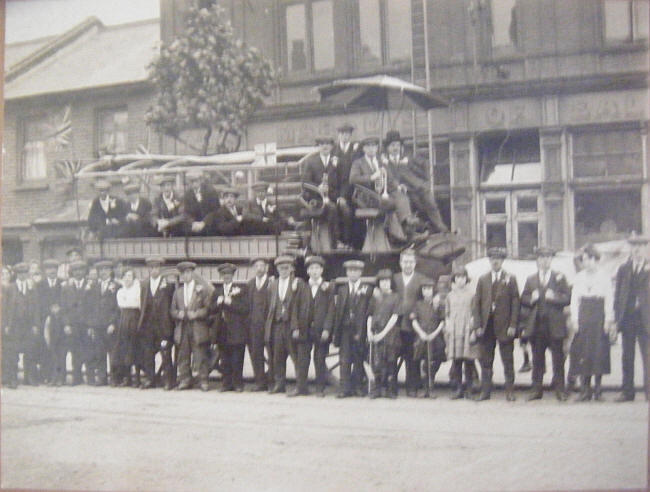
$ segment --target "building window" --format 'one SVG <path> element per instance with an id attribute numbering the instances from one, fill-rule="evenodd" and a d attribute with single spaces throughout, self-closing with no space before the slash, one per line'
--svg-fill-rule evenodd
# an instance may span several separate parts
<path id="1" fill-rule="evenodd" d="M 649 30 L 649 0 L 604 0 L 604 20 L 605 38 L 607 42 L 630 42 L 642 39 L 647 39 Z"/>
<path id="2" fill-rule="evenodd" d="M 589 242 L 600 242 L 620 239 L 626 237 L 633 231 L 641 231 L 642 224 L 641 203 L 641 192 L 636 190 L 602 191 L 584 190 L 575 192 L 575 246 L 579 247 Z"/>
<path id="3" fill-rule="evenodd" d="M 478 139 L 478 149 L 480 169 L 480 181 L 482 185 L 498 185 L 531 184 L 540 183 L 542 179 L 540 156 L 539 135 L 538 131 L 526 131 L 513 134 L 504 132 Z"/>
<path id="4" fill-rule="evenodd" d="M 316 0 L 285 5 L 283 18 L 285 35 L 286 65 L 288 72 L 303 72 L 309 70 L 317 71 L 331 69 L 335 67 L 334 44 L 333 8 L 332 0 Z"/>
<path id="5" fill-rule="evenodd" d="M 642 140 L 639 130 L 619 130 L 588 132 L 573 135 L 573 176 L 578 178 L 587 177 L 600 177 L 642 174 Z"/>
<path id="6" fill-rule="evenodd" d="M 517 40 L 516 36 L 517 32 L 516 17 L 516 0 L 492 0 L 490 6 L 491 44 L 494 49 L 510 48 L 515 46 Z"/>
<path id="7" fill-rule="evenodd" d="M 47 161 L 46 150 L 48 130 L 47 120 L 43 117 L 25 120 L 23 126 L 23 145 L 21 175 L 21 180 L 31 180 L 45 178 L 47 177 Z"/>
<path id="8" fill-rule="evenodd" d="M 378 65 L 410 60 L 411 54 L 411 0 L 358 0 L 358 61 L 360 65 Z"/>
<path id="9" fill-rule="evenodd" d="M 97 134 L 97 147 L 99 155 L 123 153 L 127 152 L 128 148 L 128 113 L 127 108 L 113 108 L 98 111 Z"/>

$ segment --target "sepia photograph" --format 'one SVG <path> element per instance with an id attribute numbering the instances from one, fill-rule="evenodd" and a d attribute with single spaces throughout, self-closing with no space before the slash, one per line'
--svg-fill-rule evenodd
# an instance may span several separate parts
<path id="1" fill-rule="evenodd" d="M 2 271 L 0 290 L 0 489 L 70 491 L 414 491 L 471 491 L 650 490 L 650 161 L 648 153 L 650 0 L 1 0 L 0 7 L 2 69 L 0 211 Z"/>

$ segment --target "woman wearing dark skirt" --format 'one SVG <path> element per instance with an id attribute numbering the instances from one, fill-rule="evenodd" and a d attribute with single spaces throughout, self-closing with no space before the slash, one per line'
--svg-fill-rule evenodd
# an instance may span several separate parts
<path id="1" fill-rule="evenodd" d="M 582 381 L 582 388 L 577 401 L 587 401 L 593 398 L 598 401 L 602 400 L 601 378 L 603 374 L 610 374 L 610 335 L 614 329 L 613 300 L 613 291 L 610 278 L 597 268 L 601 256 L 591 244 L 584 248 L 582 258 L 584 268 L 576 276 L 572 291 L 571 309 L 571 320 L 577 331 L 571 349 L 571 355 L 576 365 L 576 370 Z M 594 389 L 590 388 L 592 375 L 594 379 Z"/>
<path id="2" fill-rule="evenodd" d="M 126 386 L 131 385 L 131 367 L 134 362 L 134 351 L 135 337 L 140 315 L 140 283 L 135 277 L 135 273 L 132 269 L 128 269 L 124 272 L 123 285 L 117 292 L 117 302 L 120 309 L 120 321 L 117 330 L 112 336 L 110 354 L 112 381 L 113 385 Z M 140 385 L 137 380 L 135 386 Z"/>

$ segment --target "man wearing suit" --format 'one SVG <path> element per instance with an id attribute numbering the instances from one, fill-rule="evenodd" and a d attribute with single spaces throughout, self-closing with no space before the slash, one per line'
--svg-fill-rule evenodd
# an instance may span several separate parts
<path id="1" fill-rule="evenodd" d="M 57 276 L 59 261 L 48 259 L 43 262 L 45 277 L 37 286 L 41 318 L 44 324 L 44 338 L 45 344 L 43 358 L 44 375 L 49 385 L 61 384 L 65 374 L 65 360 L 61 360 L 63 333 L 62 317 L 60 300 L 62 283 Z"/>
<path id="2" fill-rule="evenodd" d="M 234 286 L 233 280 L 237 267 L 229 262 L 217 267 L 223 283 L 215 288 L 211 299 L 209 312 L 214 318 L 214 328 L 221 358 L 222 386 L 220 391 L 233 391 L 241 392 L 244 388 L 242 373 L 248 325 L 249 301 L 245 286 Z"/>
<path id="3" fill-rule="evenodd" d="M 336 398 L 344 398 L 354 396 L 358 394 L 363 395 L 367 389 L 363 387 L 364 372 L 363 363 L 365 357 L 366 335 L 366 325 L 369 304 L 372 297 L 372 287 L 361 282 L 361 276 L 364 266 L 364 262 L 359 260 L 347 260 L 343 265 L 346 272 L 346 282 L 337 288 L 334 322 L 333 344 L 340 349 L 339 353 L 340 365 L 340 387 Z"/>
<path id="4" fill-rule="evenodd" d="M 549 248 L 537 248 L 536 253 L 538 271 L 527 278 L 521 297 L 521 309 L 520 318 L 523 324 L 522 339 L 531 340 L 533 365 L 532 374 L 532 391 L 527 400 L 536 400 L 542 398 L 543 390 L 542 386 L 545 367 L 545 356 L 547 347 L 551 351 L 553 368 L 553 385 L 556 397 L 560 401 L 566 401 L 564 378 L 564 357 L 563 344 L 567 334 L 566 319 L 562 310 L 570 304 L 571 290 L 564 275 L 551 269 L 551 262 L 555 252 Z"/>
<path id="5" fill-rule="evenodd" d="M 86 363 L 87 381 L 89 385 L 103 386 L 107 384 L 107 337 L 110 332 L 114 332 L 119 322 L 120 314 L 116 296 L 119 285 L 111 279 L 113 263 L 107 259 L 94 264 L 98 271 L 99 279 L 92 287 L 87 296 L 88 308 L 89 312 L 87 337 L 83 337 L 89 343 L 85 350 L 87 354 Z"/>
<path id="6" fill-rule="evenodd" d="M 395 291 L 401 298 L 399 314 L 400 342 L 400 355 L 403 359 L 406 367 L 406 388 L 407 396 L 416 397 L 420 381 L 420 369 L 414 361 L 414 344 L 416 336 L 409 316 L 414 311 L 415 305 L 419 298 L 423 284 L 432 282 L 432 280 L 415 271 L 417 262 L 415 250 L 408 248 L 401 252 L 399 262 L 401 271 L 393 275 L 393 282 L 395 286 Z"/>
<path id="7" fill-rule="evenodd" d="M 127 197 L 127 211 L 121 231 L 121 237 L 129 238 L 144 237 L 150 237 L 154 235 L 154 230 L 152 224 L 152 203 L 145 197 L 140 195 L 140 185 L 136 183 L 131 183 L 124 187 L 124 191 Z"/>
<path id="8" fill-rule="evenodd" d="M 492 384 L 493 364 L 496 343 L 498 343 L 505 375 L 506 400 L 515 401 L 514 389 L 513 341 L 516 336 L 516 329 L 519 312 L 519 296 L 516 278 L 502 269 L 503 262 L 507 255 L 504 248 L 489 248 L 488 255 L 491 267 L 491 271 L 481 276 L 478 281 L 476 289 L 474 318 L 476 326 L 476 334 L 479 341 L 481 372 L 481 392 L 478 397 L 478 401 L 490 399 Z"/>
<path id="9" fill-rule="evenodd" d="M 2 293 L 7 296 L 8 313 L 2 313 L 4 329 L 3 338 L 3 377 L 7 382 L 7 386 L 15 389 L 18 383 L 17 368 L 20 353 L 23 352 L 24 384 L 37 384 L 35 379 L 36 363 L 30 351 L 30 347 L 42 334 L 38 295 L 29 277 L 29 265 L 25 263 L 18 263 L 14 267 L 17 277 L 16 282 L 10 286 L 7 292 Z"/>
<path id="10" fill-rule="evenodd" d="M 156 230 L 165 237 L 176 237 L 184 235 L 184 225 L 183 204 L 181 200 L 177 198 L 174 188 L 177 179 L 172 174 L 167 174 L 162 177 L 159 182 L 161 188 L 161 192 L 155 200 L 153 207 L 153 217 Z"/>
<path id="11" fill-rule="evenodd" d="M 122 199 L 110 195 L 111 184 L 107 181 L 102 179 L 95 182 L 95 187 L 98 192 L 98 196 L 94 198 L 91 204 L 88 215 L 88 226 L 98 239 L 113 238 L 118 237 L 125 220 L 128 209 L 127 205 Z"/>
<path id="12" fill-rule="evenodd" d="M 331 238 L 337 248 L 341 248 L 350 243 L 351 223 L 351 211 L 347 200 L 340 188 L 340 182 L 338 164 L 338 157 L 332 154 L 334 140 L 329 137 L 318 137 L 315 142 L 319 147 L 319 151 L 307 156 L 303 162 L 302 182 L 318 187 L 325 198 L 324 206 Z M 305 189 L 303 193 L 304 200 L 308 203 L 314 198 L 315 193 Z M 342 233 L 339 226 L 339 220 L 344 224 Z"/>
<path id="13" fill-rule="evenodd" d="M 650 335 L 650 307 L 649 288 L 650 266 L 645 256 L 648 238 L 632 235 L 628 240 L 631 250 L 630 255 L 626 262 L 621 265 L 617 271 L 614 306 L 615 318 L 618 329 L 622 334 L 622 392 L 616 401 L 620 402 L 633 401 L 635 396 L 634 385 L 634 373 L 635 343 L 638 341 L 643 364 L 644 386 L 647 401 L 650 395 L 650 390 L 648 380 L 648 339 Z"/>
<path id="14" fill-rule="evenodd" d="M 294 364 L 296 375 L 296 389 L 287 396 L 295 396 L 308 394 L 307 379 L 310 356 L 310 347 L 308 339 L 309 290 L 304 281 L 294 275 L 294 259 L 287 255 L 280 255 L 274 262 L 278 271 L 279 279 L 273 281 L 269 287 L 269 308 L 265 324 L 265 343 L 271 347 L 273 359 L 274 385 L 269 393 L 280 393 L 285 391 L 286 383 L 286 359 L 290 355 Z"/>
<path id="15" fill-rule="evenodd" d="M 161 257 L 153 256 L 144 260 L 149 270 L 149 277 L 141 283 L 141 299 L 140 317 L 136 337 L 136 345 L 139 349 L 137 354 L 146 378 L 141 388 L 146 389 L 154 386 L 155 368 L 155 356 L 158 351 L 161 355 L 161 366 L 165 390 L 170 390 L 173 386 L 175 379 L 172 363 L 172 350 L 174 326 L 170 311 L 174 290 L 174 286 L 162 278 L 161 271 L 165 259 Z"/>
<path id="16" fill-rule="evenodd" d="M 270 278 L 268 274 L 268 265 L 265 259 L 259 258 L 254 258 L 251 263 L 256 275 L 249 280 L 247 286 L 249 305 L 249 327 L 247 343 L 255 380 L 255 386 L 254 391 L 265 391 L 272 382 L 267 379 L 272 376 L 271 356 L 269 358 L 269 369 L 268 374 L 265 373 L 264 354 L 264 327 L 269 305 L 269 292 Z"/>
<path id="17" fill-rule="evenodd" d="M 239 195 L 239 191 L 234 188 L 225 188 L 221 194 L 221 205 L 215 212 L 208 215 L 204 220 L 206 225 L 205 230 L 208 235 L 215 235 L 230 236 L 241 235 L 243 232 L 243 221 L 242 208 L 236 205 L 236 200 Z"/>
<path id="18" fill-rule="evenodd" d="M 185 193 L 183 201 L 183 210 L 186 218 L 188 230 L 195 235 L 207 235 L 205 219 L 208 215 L 217 211 L 220 205 L 216 190 L 209 184 L 203 181 L 203 173 L 200 171 L 190 171 L 185 175 L 190 188 Z"/>
<path id="19" fill-rule="evenodd" d="M 170 311 L 172 317 L 176 322 L 174 333 L 178 365 L 179 390 L 186 390 L 192 388 L 192 356 L 194 360 L 194 367 L 198 368 L 199 380 L 201 391 L 209 391 L 208 376 L 209 378 L 210 347 L 211 337 L 207 319 L 210 297 L 208 291 L 200 284 L 194 280 L 193 273 L 196 267 L 195 262 L 183 261 L 177 265 L 181 278 L 181 284 L 174 292 Z"/>
<path id="20" fill-rule="evenodd" d="M 72 385 L 82 384 L 82 366 L 87 363 L 87 356 L 85 349 L 88 345 L 88 337 L 87 333 L 90 319 L 89 315 L 91 303 L 89 301 L 90 292 L 92 288 L 92 283 L 86 279 L 87 265 L 85 261 L 78 261 L 70 265 L 70 271 L 71 277 L 62 288 L 61 297 L 61 309 L 63 316 L 63 329 L 65 340 L 65 354 L 71 352 L 73 377 Z"/>
<path id="21" fill-rule="evenodd" d="M 309 278 L 308 283 L 310 295 L 309 335 L 310 347 L 313 343 L 314 350 L 313 355 L 316 378 L 317 395 L 324 396 L 328 373 L 326 362 L 333 331 L 335 308 L 335 289 L 334 284 L 327 282 L 322 278 L 325 262 L 321 256 L 311 256 L 306 259 L 305 264 Z"/>
<path id="22" fill-rule="evenodd" d="M 437 204 L 427 185 L 429 177 L 423 165 L 412 155 L 408 156 L 404 154 L 403 143 L 399 132 L 394 129 L 386 133 L 384 144 L 387 153 L 382 156 L 382 160 L 398 178 L 400 185 L 404 187 L 412 205 L 426 220 L 431 232 L 448 232 L 448 228 L 444 223 L 440 215 Z"/>
<path id="23" fill-rule="evenodd" d="M 277 209 L 276 205 L 270 203 L 268 192 L 269 184 L 264 182 L 259 182 L 252 185 L 252 189 L 255 194 L 254 198 L 246 202 L 242 212 L 243 219 L 242 224 L 243 234 L 248 235 L 268 235 L 279 234 L 285 225 L 281 219 L 277 216 Z"/>

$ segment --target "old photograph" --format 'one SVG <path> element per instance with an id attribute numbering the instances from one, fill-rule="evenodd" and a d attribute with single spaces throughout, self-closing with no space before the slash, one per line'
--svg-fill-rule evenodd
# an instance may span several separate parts
<path id="1" fill-rule="evenodd" d="M 1 269 L 0 489 L 121 491 L 487 491 L 648 490 L 649 480 L 650 317 L 649 0 L 5 0 L 0 6 L 4 24 L 0 187 Z"/>

